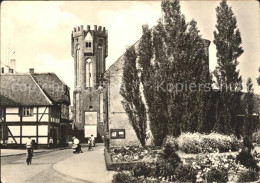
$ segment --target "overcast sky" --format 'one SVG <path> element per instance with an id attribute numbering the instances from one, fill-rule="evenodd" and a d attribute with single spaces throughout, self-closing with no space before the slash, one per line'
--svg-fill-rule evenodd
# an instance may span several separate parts
<path id="1" fill-rule="evenodd" d="M 84 1 L 75 2 L 49 1 L 24 1 L 20 2 L 8 1 L 1 4 L 1 62 L 8 64 L 8 58 L 15 58 L 17 62 L 16 69 L 19 72 L 28 72 L 29 68 L 35 68 L 35 72 L 54 72 L 73 89 L 74 72 L 73 69 L 73 59 L 71 56 L 71 32 L 74 27 L 81 25 L 90 25 L 94 28 L 94 25 L 105 26 L 108 31 L 108 56 L 106 60 L 107 68 L 117 60 L 124 52 L 126 47 L 136 42 L 141 36 L 142 31 L 141 26 L 144 24 L 155 25 L 161 14 L 160 1 L 110 1 L 106 2 Z M 259 76 L 258 69 L 260 67 L 259 24 L 259 5 L 257 1 L 227 1 L 232 8 L 237 18 L 238 24 L 242 37 L 242 45 L 244 52 L 239 59 L 240 65 L 239 64 L 240 73 L 245 81 L 249 76 L 253 79 L 255 92 L 259 94 L 259 88 L 254 79 Z M 182 12 L 188 21 L 195 19 L 203 37 L 211 41 L 210 50 L 210 70 L 213 71 L 216 65 L 216 49 L 213 43 L 213 32 L 215 28 L 216 20 L 216 14 L 215 9 L 218 5 L 220 1 L 181 1 Z"/>

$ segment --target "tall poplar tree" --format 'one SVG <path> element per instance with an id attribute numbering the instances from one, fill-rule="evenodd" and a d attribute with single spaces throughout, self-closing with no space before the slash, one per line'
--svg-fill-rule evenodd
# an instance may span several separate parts
<path id="1" fill-rule="evenodd" d="M 142 146 L 145 146 L 146 133 L 147 123 L 146 114 L 146 110 L 145 105 L 142 99 L 140 91 L 140 79 L 138 76 L 138 72 L 136 64 L 137 56 L 136 51 L 135 53 L 135 48 L 132 46 L 126 50 L 124 60 L 125 58 L 125 62 L 124 64 L 122 81 L 123 81 L 120 89 L 120 93 L 123 97 L 123 99 L 122 103 L 125 110 L 128 116 L 130 123 L 135 131 L 136 135 L 140 142 Z"/>
<path id="2" fill-rule="evenodd" d="M 161 145 L 165 136 L 168 135 L 178 136 L 181 131 L 203 131 L 207 125 L 207 116 L 208 98 L 203 89 L 195 88 L 194 92 L 189 90 L 189 85 L 194 84 L 198 87 L 210 82 L 207 58 L 204 41 L 199 34 L 196 21 L 192 20 L 190 23 L 186 23 L 184 15 L 181 12 L 179 1 L 163 1 L 161 5 L 163 14 L 163 18 L 159 20 L 157 25 L 151 30 L 146 26 L 143 27 L 143 35 L 139 43 L 138 52 L 138 62 L 140 66 L 141 75 L 145 98 L 146 100 L 151 128 L 156 145 Z M 188 84 L 188 89 L 183 87 Z"/>
<path id="3" fill-rule="evenodd" d="M 249 77 L 246 84 L 247 89 L 247 93 L 245 93 L 244 99 L 245 113 L 243 129 L 244 134 L 242 135 L 246 136 L 251 137 L 253 132 L 256 128 L 257 123 L 254 123 L 253 115 L 254 103 L 254 99 L 253 86 L 252 79 Z"/>
<path id="4" fill-rule="evenodd" d="M 242 41 L 239 29 L 237 27 L 237 21 L 235 17 L 231 7 L 230 8 L 225 0 L 220 3 L 220 4 L 216 9 L 217 14 L 217 18 L 216 31 L 214 31 L 214 39 L 213 43 L 216 45 L 217 53 L 217 61 L 218 65 L 215 70 L 214 74 L 217 80 L 217 83 L 220 89 L 220 96 L 219 101 L 216 106 L 217 113 L 216 118 L 215 130 L 219 132 L 230 134 L 231 133 L 235 133 L 236 125 L 236 117 L 239 106 L 240 108 L 241 98 L 242 80 L 237 69 L 237 65 L 239 64 L 238 59 L 243 52 L 241 45 Z"/>

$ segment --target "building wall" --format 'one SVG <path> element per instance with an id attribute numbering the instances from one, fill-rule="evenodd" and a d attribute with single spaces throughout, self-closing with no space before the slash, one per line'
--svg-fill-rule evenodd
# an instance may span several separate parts
<path id="1" fill-rule="evenodd" d="M 123 98 L 120 94 L 120 89 L 122 82 L 123 67 L 124 63 L 123 57 L 122 57 L 106 71 L 105 76 L 108 80 L 107 87 L 108 110 L 108 121 L 110 141 L 110 146 L 136 146 L 140 145 L 140 144 L 139 140 L 138 140 L 134 130 L 130 123 L 127 115 L 125 111 L 121 102 L 122 102 Z M 121 139 L 112 139 L 111 136 L 111 131 L 117 129 L 124 129 L 125 131 L 125 138 Z"/>
<path id="2" fill-rule="evenodd" d="M 60 117 L 59 119 L 60 113 L 58 107 L 32 107 L 32 115 L 28 116 L 21 116 L 21 107 L 4 107 L 2 118 L 0 125 L 5 130 L 1 132 L 7 135 L 1 134 L 1 137 L 5 138 L 0 140 L 2 144 L 4 140 L 8 144 L 25 144 L 26 140 L 29 135 L 38 145 L 48 145 L 48 140 L 51 136 L 55 141 L 56 139 L 57 146 L 60 142 L 59 130 L 60 126 Z"/>

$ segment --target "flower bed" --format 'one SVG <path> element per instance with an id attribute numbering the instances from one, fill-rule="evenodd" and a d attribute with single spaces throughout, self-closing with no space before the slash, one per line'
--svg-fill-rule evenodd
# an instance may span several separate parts
<path id="1" fill-rule="evenodd" d="M 235 136 L 231 135 L 231 136 L 219 134 L 217 133 L 204 134 L 196 133 L 183 133 L 177 138 L 173 138 L 175 137 L 168 136 L 165 141 L 165 144 L 170 144 L 173 146 L 177 146 L 180 151 L 187 153 L 196 154 L 201 153 L 212 152 L 219 151 L 217 152 L 222 152 L 237 151 L 242 145 L 242 141 L 239 141 Z"/>
<path id="2" fill-rule="evenodd" d="M 137 164 L 141 162 L 153 162 L 158 152 L 157 148 L 149 148 L 129 147 L 123 147 L 125 146 L 118 148 L 111 148 L 109 149 L 105 148 L 104 151 L 105 159 L 107 170 L 115 171 L 128 170 L 132 170 L 136 164 Z"/>
<path id="3" fill-rule="evenodd" d="M 120 147 L 110 148 L 109 151 L 110 154 L 112 159 L 112 162 L 126 162 L 143 161 L 151 161 L 155 159 L 158 153 L 158 148 L 154 147 L 149 147 L 145 148 L 139 147 L 127 147 L 124 146 Z"/>

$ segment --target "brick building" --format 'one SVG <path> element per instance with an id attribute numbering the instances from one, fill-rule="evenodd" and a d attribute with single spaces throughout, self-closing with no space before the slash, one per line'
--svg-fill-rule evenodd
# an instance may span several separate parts
<path id="1" fill-rule="evenodd" d="M 89 136 L 94 135 L 96 138 L 97 142 L 101 142 L 104 135 L 104 123 L 102 113 L 103 115 L 102 108 L 103 104 L 99 104 L 104 100 L 100 99 L 102 97 L 100 93 L 96 91 L 100 82 L 99 78 L 101 74 L 105 72 L 105 59 L 107 56 L 108 51 L 107 48 L 107 33 L 106 29 L 100 26 L 98 28 L 96 25 L 92 31 L 88 25 L 87 30 L 83 30 L 83 26 L 81 26 L 73 29 L 71 36 L 71 54 L 74 59 L 74 87 L 75 89 L 73 93 L 74 119 L 74 124 L 75 135 L 82 141 L 86 141 Z"/>

